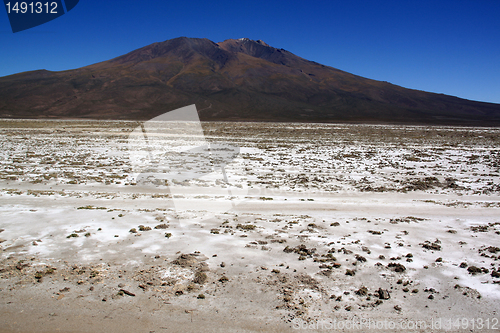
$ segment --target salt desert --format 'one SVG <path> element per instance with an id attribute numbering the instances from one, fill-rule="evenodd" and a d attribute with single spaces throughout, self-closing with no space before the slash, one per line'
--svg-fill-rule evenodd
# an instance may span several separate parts
<path id="1" fill-rule="evenodd" d="M 339 331 L 369 331 L 365 328 L 347 327 L 348 322 L 370 320 L 374 323 L 389 321 L 397 325 L 420 322 L 410 331 L 429 332 L 433 323 L 442 322 L 433 331 L 481 331 L 500 329 L 500 129 L 488 128 L 438 127 L 382 125 L 202 122 L 205 139 L 208 143 L 222 142 L 239 149 L 223 169 L 204 164 L 206 175 L 177 182 L 152 174 L 148 181 L 138 181 L 129 137 L 140 123 L 131 121 L 49 120 L 0 120 L 0 332 L 181 332 L 260 332 L 331 331 L 334 321 Z M 157 146 L 172 146 L 172 137 L 150 134 Z M 401 326 L 379 328 L 378 331 L 408 331 Z"/>

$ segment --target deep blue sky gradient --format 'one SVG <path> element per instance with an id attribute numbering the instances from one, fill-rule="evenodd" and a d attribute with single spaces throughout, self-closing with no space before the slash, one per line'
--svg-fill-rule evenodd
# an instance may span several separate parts
<path id="1" fill-rule="evenodd" d="M 104 0 L 82 0 L 73 10 L 59 18 L 36 28 L 13 34 L 4 8 L 0 8 L 0 76 L 31 70 L 42 69 L 57 71 L 77 68 L 113 58 L 149 44 L 181 36 L 205 38 L 218 42 L 232 38 L 261 39 L 272 46 L 286 49 L 301 57 L 372 79 L 386 81 L 409 88 L 448 94 L 468 99 L 500 103 L 500 0 L 396 0 L 267 1 L 234 1 Z"/>

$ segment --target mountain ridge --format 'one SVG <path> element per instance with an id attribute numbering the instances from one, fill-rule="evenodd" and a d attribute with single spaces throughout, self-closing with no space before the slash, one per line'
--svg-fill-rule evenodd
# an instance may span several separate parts
<path id="1" fill-rule="evenodd" d="M 500 126 L 500 104 L 472 101 L 452 96 L 405 88 L 390 83 L 365 78 L 302 58 L 286 50 L 273 47 L 260 40 L 255 41 L 247 38 L 229 39 L 216 43 L 205 38 L 181 37 L 154 43 L 109 60 L 76 69 L 58 72 L 42 70 L 16 74 L 0 78 L 0 118 L 85 118 L 108 119 L 147 119 L 189 104 L 197 104 L 202 120 L 330 122 L 412 123 L 418 124 Z"/>

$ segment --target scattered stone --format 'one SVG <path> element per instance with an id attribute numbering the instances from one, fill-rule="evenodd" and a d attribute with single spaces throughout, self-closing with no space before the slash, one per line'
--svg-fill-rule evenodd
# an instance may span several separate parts
<path id="1" fill-rule="evenodd" d="M 136 296 L 135 294 L 129 291 L 124 289 L 120 289 L 121 292 L 129 296 Z"/>
<path id="2" fill-rule="evenodd" d="M 476 232 L 487 232 L 489 228 L 488 227 L 487 225 L 481 225 L 479 226 L 471 226 L 470 229 L 471 231 Z"/>
<path id="3" fill-rule="evenodd" d="M 390 269 L 391 269 L 396 272 L 401 273 L 405 271 L 406 269 L 407 268 L 403 265 L 399 263 L 390 263 L 386 266 Z"/>
<path id="4" fill-rule="evenodd" d="M 478 274 L 482 272 L 482 269 L 475 266 L 469 266 L 467 269 L 470 274 L 474 275 Z"/>
<path id="5" fill-rule="evenodd" d="M 207 281 L 208 277 L 207 277 L 206 273 L 199 271 L 197 271 L 194 276 L 193 281 L 194 283 L 199 284 L 203 284 Z"/>
<path id="6" fill-rule="evenodd" d="M 441 243 L 437 238 L 434 242 L 426 241 L 424 243 L 420 243 L 420 246 L 421 244 L 423 248 L 430 250 L 439 251 L 441 250 L 441 246 L 440 243 Z"/>
<path id="7" fill-rule="evenodd" d="M 296 253 L 302 256 L 312 256 L 316 251 L 316 249 L 314 248 L 309 249 L 303 244 L 300 245 L 294 248 L 287 246 L 284 248 L 283 252 L 288 253 Z"/>
<path id="8" fill-rule="evenodd" d="M 390 294 L 389 291 L 381 288 L 380 287 L 377 291 L 379 299 L 386 300 L 390 298 Z"/>
<path id="9" fill-rule="evenodd" d="M 361 296 L 366 296 L 368 293 L 368 289 L 364 286 L 361 287 L 361 288 L 354 292 L 358 295 Z"/>
<path id="10" fill-rule="evenodd" d="M 178 265 L 184 268 L 196 266 L 199 262 L 199 255 L 195 253 L 191 253 L 193 254 L 182 254 L 176 259 L 172 262 L 173 264 Z"/>
<path id="11" fill-rule="evenodd" d="M 498 247 L 490 246 L 485 249 L 489 251 L 487 252 L 493 253 L 497 254 L 495 253 L 500 252 L 500 248 Z"/>
<path id="12" fill-rule="evenodd" d="M 362 262 L 366 262 L 367 260 L 366 258 L 357 254 L 356 253 L 355 257 L 357 261 Z"/>
<path id="13" fill-rule="evenodd" d="M 241 229 L 245 231 L 249 230 L 253 230 L 257 227 L 254 225 L 249 224 L 245 225 L 239 224 L 235 227 L 238 229 Z"/>

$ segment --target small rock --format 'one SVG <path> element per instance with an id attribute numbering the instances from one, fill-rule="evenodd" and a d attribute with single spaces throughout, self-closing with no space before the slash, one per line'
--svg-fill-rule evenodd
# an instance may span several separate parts
<path id="1" fill-rule="evenodd" d="M 481 268 L 479 268 L 475 266 L 471 266 L 467 268 L 468 272 L 473 275 L 474 275 L 478 274 L 482 272 Z"/>
<path id="2" fill-rule="evenodd" d="M 124 289 L 120 289 L 120 291 L 127 295 L 131 296 L 135 296 L 135 294 L 129 291 Z"/>
<path id="3" fill-rule="evenodd" d="M 381 288 L 379 288 L 378 291 L 377 290 L 380 299 L 386 300 L 390 298 L 390 294 L 388 290 L 385 290 Z"/>
<path id="4" fill-rule="evenodd" d="M 362 296 L 366 296 L 368 293 L 368 289 L 365 287 L 363 286 L 355 292 L 357 295 Z"/>

